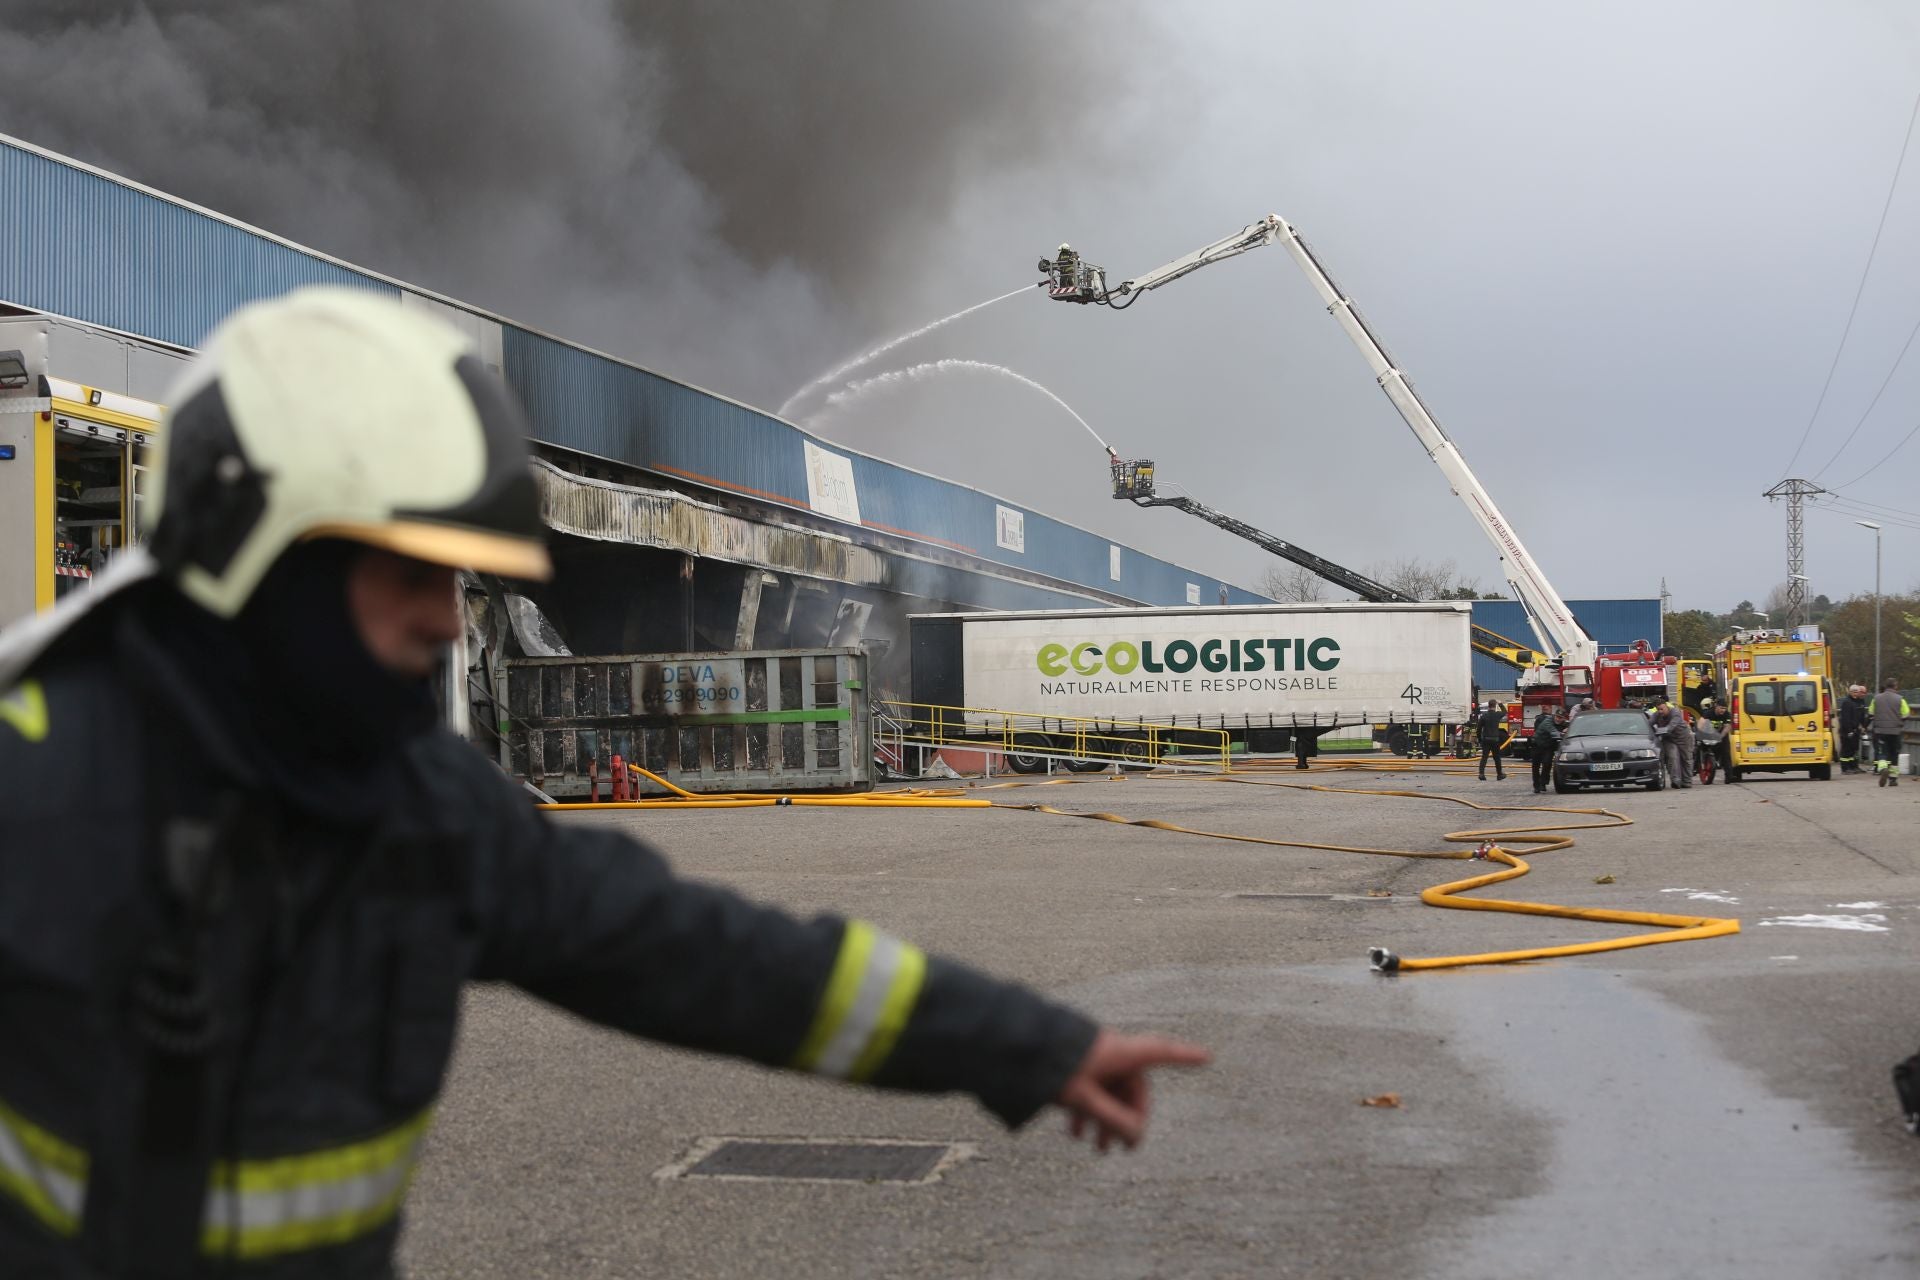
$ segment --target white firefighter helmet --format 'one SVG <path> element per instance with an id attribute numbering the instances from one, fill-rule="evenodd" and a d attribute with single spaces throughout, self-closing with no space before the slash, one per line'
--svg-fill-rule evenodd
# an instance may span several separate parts
<path id="1" fill-rule="evenodd" d="M 528 422 L 504 385 L 481 365 L 466 340 L 449 326 L 367 290 L 314 286 L 244 307 L 219 326 L 173 392 L 161 436 L 152 557 L 183 593 L 221 617 L 237 614 L 273 563 L 296 541 L 320 537 L 351 539 L 429 562 L 529 579 L 551 575 L 527 449 Z"/>

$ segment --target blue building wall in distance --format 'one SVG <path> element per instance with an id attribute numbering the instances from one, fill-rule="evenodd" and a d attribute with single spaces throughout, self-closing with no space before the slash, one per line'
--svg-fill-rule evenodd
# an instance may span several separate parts
<path id="1" fill-rule="evenodd" d="M 1657 649 L 1663 642 L 1662 616 L 1659 598 L 1639 599 L 1567 600 L 1576 620 L 1597 640 L 1603 653 L 1627 649 L 1637 640 L 1645 639 Z M 1473 601 L 1473 622 L 1520 643 L 1533 645 L 1537 643 L 1520 603 L 1512 600 Z M 1515 685 L 1515 670 L 1477 653 L 1473 660 L 1473 679 L 1480 688 L 1509 689 Z"/>

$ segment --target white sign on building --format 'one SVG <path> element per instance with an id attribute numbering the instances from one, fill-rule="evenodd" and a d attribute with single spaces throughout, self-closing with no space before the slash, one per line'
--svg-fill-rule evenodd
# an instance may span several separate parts
<path id="1" fill-rule="evenodd" d="M 809 506 L 815 512 L 858 525 L 861 519 L 851 460 L 846 457 L 821 448 L 810 441 L 804 441 Z"/>
<path id="2" fill-rule="evenodd" d="M 1024 554 L 1024 513 L 1019 510 L 996 504 L 996 542 L 999 547 Z"/>

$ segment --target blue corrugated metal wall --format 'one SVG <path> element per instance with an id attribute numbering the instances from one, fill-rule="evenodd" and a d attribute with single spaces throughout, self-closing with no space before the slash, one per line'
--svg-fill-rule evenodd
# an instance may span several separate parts
<path id="1" fill-rule="evenodd" d="M 1663 642 L 1663 625 L 1659 599 L 1568 600 L 1567 604 L 1582 627 L 1599 643 L 1603 652 L 1617 652 L 1644 638 L 1657 649 Z M 1473 622 L 1523 644 L 1536 643 L 1521 605 L 1514 600 L 1474 601 Z M 1475 683 L 1482 688 L 1513 688 L 1515 676 L 1514 670 L 1477 653 L 1472 663 Z"/>
<path id="2" fill-rule="evenodd" d="M 354 285 L 397 295 L 402 287 L 106 176 L 0 140 L 0 299 L 182 346 L 195 347 L 222 316 L 240 304 L 314 282 Z M 554 445 L 807 510 L 806 433 L 777 418 L 531 331 L 503 323 L 504 372 L 533 413 L 537 437 Z M 1189 582 L 1199 585 L 1201 603 L 1215 604 L 1224 585 L 1231 603 L 1258 603 L 1263 597 L 1124 547 L 1120 581 L 1110 580 L 1108 541 L 1041 514 L 969 488 L 820 442 L 851 459 L 863 524 L 1150 604 L 1185 604 Z M 996 545 L 996 504 L 1024 512 L 1025 551 L 1013 552 Z"/>
<path id="3" fill-rule="evenodd" d="M 357 285 L 397 296 L 399 288 L 101 176 L 0 142 L 0 296 L 8 301 L 181 346 L 196 347 L 221 316 L 244 303 L 314 283 Z"/>

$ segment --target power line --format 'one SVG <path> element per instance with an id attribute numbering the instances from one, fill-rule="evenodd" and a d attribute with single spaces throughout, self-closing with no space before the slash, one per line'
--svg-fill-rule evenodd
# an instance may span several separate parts
<path id="1" fill-rule="evenodd" d="M 1912 532 L 1920 533 L 1920 523 L 1897 520 L 1875 513 L 1855 510 L 1842 507 L 1826 508 L 1834 514 L 1852 519 L 1866 519 L 1885 525 L 1890 528 L 1897 528 Z"/>
<path id="2" fill-rule="evenodd" d="M 1785 471 L 1791 473 L 1810 435 L 1811 430 L 1819 415 L 1850 333 L 1873 264 L 1912 137 L 1916 120 L 1920 120 L 1920 95 L 1917 95 L 1899 156 L 1870 249 L 1842 335 L 1815 406 L 1798 445 Z"/>
<path id="3" fill-rule="evenodd" d="M 1836 489 L 1846 489 L 1866 478 L 1889 460 L 1910 442 L 1912 441 L 1916 434 L 1920 434 L 1920 423 L 1916 423 L 1915 427 L 1878 461 L 1861 474 L 1842 484 L 1835 486 Z"/>
<path id="4" fill-rule="evenodd" d="M 1816 504 L 1837 514 L 1853 517 L 1863 517 L 1893 525 L 1920 530 L 1920 521 L 1894 516 L 1867 508 L 1850 507 L 1843 503 L 1825 504 Z"/>
<path id="5" fill-rule="evenodd" d="M 1871 508 L 1896 516 L 1909 518 L 1920 522 L 1920 511 L 1912 511 L 1851 497 L 1845 497 L 1840 500 L 1853 506 Z"/>
<path id="6" fill-rule="evenodd" d="M 1920 320 L 1917 320 L 1896 358 L 1872 399 L 1840 446 L 1813 477 L 1816 481 L 1832 466 L 1845 451 L 1881 398 L 1920 332 Z"/>
<path id="7" fill-rule="evenodd" d="M 1868 507 L 1851 505 L 1845 498 L 1831 498 L 1814 503 L 1818 507 L 1846 517 L 1862 517 L 1893 526 L 1920 531 L 1920 518 L 1903 516 Z"/>

